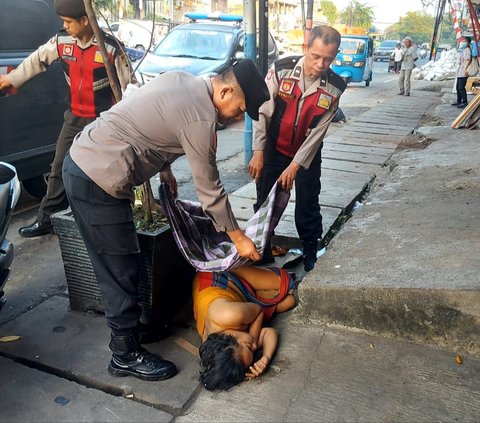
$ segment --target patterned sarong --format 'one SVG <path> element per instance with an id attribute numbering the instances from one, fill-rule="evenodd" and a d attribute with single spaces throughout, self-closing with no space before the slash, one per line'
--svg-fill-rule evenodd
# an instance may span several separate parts
<path id="1" fill-rule="evenodd" d="M 160 187 L 159 192 L 160 201 L 169 222 L 176 243 L 186 260 L 198 270 L 202 271 L 219 272 L 225 271 L 254 263 L 249 259 L 240 257 L 233 243 L 226 232 L 217 232 L 212 222 L 202 210 L 200 203 L 184 200 L 174 199 L 170 192 L 168 185 L 163 183 Z M 247 223 L 244 232 L 254 242 L 259 253 L 263 255 L 267 241 L 273 233 L 289 201 L 290 193 L 275 184 L 264 203 Z"/>

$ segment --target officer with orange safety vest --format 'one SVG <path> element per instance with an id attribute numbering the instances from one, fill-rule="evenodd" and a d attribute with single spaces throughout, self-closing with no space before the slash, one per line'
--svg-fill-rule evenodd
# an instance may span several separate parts
<path id="1" fill-rule="evenodd" d="M 317 260 L 318 241 L 322 235 L 322 219 L 319 202 L 321 167 L 321 150 L 325 134 L 338 108 L 339 98 L 347 86 L 344 80 L 329 68 L 336 55 L 342 36 L 332 27 L 324 25 L 312 28 L 307 43 L 304 47 L 304 56 L 296 57 L 287 57 L 276 61 L 267 74 L 266 81 L 272 98 L 260 107 L 258 122 L 254 122 L 253 156 L 249 164 L 249 173 L 255 179 L 257 188 L 257 197 L 254 210 L 258 210 L 276 181 L 284 188 L 290 190 L 295 182 L 296 197 L 295 212 L 295 222 L 298 233 L 303 245 L 303 261 L 306 272 L 312 270 Z M 262 261 L 266 263 L 274 261 L 271 248 L 267 248 Z"/>
<path id="2" fill-rule="evenodd" d="M 69 108 L 64 115 L 64 124 L 57 140 L 55 154 L 48 180 L 47 191 L 40 205 L 35 222 L 18 230 L 22 237 L 34 237 L 53 232 L 50 216 L 54 213 L 66 209 L 68 204 L 62 179 L 62 167 L 64 158 L 76 135 L 102 112 L 109 109 L 115 102 L 114 96 L 110 86 L 101 52 L 85 10 L 83 0 L 55 0 L 55 10 L 62 20 L 64 29 L 30 55 L 17 68 L 7 75 L 0 75 L 0 90 L 12 87 L 18 88 L 35 76 L 45 71 L 53 62 L 60 60 L 69 89 Z M 104 33 L 104 40 L 109 59 L 114 66 L 116 76 L 123 92 L 131 79 L 131 67 L 127 58 L 116 39 Z"/>

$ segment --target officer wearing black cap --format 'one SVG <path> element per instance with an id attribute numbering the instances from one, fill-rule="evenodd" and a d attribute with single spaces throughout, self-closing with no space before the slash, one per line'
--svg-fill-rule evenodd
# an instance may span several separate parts
<path id="1" fill-rule="evenodd" d="M 114 102 L 102 56 L 84 7 L 84 0 L 55 0 L 54 7 L 56 12 L 62 20 L 64 29 L 60 31 L 45 44 L 41 46 L 10 74 L 0 77 L 0 88 L 19 87 L 35 76 L 43 72 L 55 61 L 60 61 L 69 87 L 69 107 L 64 116 L 64 124 L 57 140 L 55 155 L 49 175 L 46 194 L 41 203 L 35 220 L 32 224 L 18 229 L 22 237 L 35 237 L 53 232 L 50 216 L 54 213 L 66 209 L 68 205 L 61 173 L 63 161 L 75 135 L 102 112 L 110 108 Z M 106 48 L 123 91 L 131 79 L 131 67 L 115 38 L 104 33 Z"/>
<path id="2" fill-rule="evenodd" d="M 160 75 L 105 112 L 77 136 L 64 162 L 63 175 L 66 190 L 77 225 L 84 240 L 101 290 L 111 336 L 112 359 L 108 370 L 115 375 L 131 375 L 147 380 L 167 379 L 176 373 L 175 366 L 141 347 L 138 327 L 140 312 L 137 301 L 139 246 L 136 232 L 132 219 L 131 204 L 134 200 L 134 187 L 140 185 L 160 171 L 160 181 L 168 183 L 173 194 L 177 195 L 177 184 L 170 167 L 172 162 L 183 155 L 187 158 L 200 203 L 218 231 L 227 232 L 234 243 L 240 256 L 256 261 L 261 259 L 253 241 L 242 232 L 234 216 L 226 193 L 220 180 L 216 162 L 216 123 L 227 123 L 241 118 L 246 111 L 253 119 L 258 119 L 258 109 L 270 96 L 263 78 L 254 63 L 245 58 L 220 74 L 209 78 L 198 77 L 184 72 L 171 71 Z"/>

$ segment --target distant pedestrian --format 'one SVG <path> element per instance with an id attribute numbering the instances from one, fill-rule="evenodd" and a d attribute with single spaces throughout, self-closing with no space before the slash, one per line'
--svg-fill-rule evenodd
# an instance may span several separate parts
<path id="1" fill-rule="evenodd" d="M 466 84 L 469 76 L 467 70 L 472 60 L 471 37 L 463 37 L 460 47 L 464 50 L 459 54 L 458 63 L 456 74 L 457 81 L 456 83 L 457 101 L 451 105 L 459 108 L 465 108 L 468 102 L 467 99 Z"/>
<path id="2" fill-rule="evenodd" d="M 401 43 L 398 43 L 393 53 L 394 63 L 394 71 L 397 75 L 400 71 L 403 54 L 402 47 Z"/>
<path id="3" fill-rule="evenodd" d="M 405 46 L 402 51 L 402 60 L 399 79 L 399 95 L 403 95 L 410 96 L 411 82 L 411 77 L 412 71 L 415 66 L 415 62 L 418 57 L 416 49 L 410 37 L 406 37 L 403 41 Z"/>

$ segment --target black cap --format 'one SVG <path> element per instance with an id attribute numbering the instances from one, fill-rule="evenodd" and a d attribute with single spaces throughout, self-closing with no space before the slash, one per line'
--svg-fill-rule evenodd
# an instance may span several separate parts
<path id="1" fill-rule="evenodd" d="M 270 95 L 265 81 L 254 62 L 250 59 L 246 58 L 240 60 L 233 65 L 233 70 L 235 77 L 241 88 L 245 96 L 246 110 L 249 116 L 254 120 L 259 120 L 259 115 L 258 110 L 264 102 L 270 99 Z"/>
<path id="2" fill-rule="evenodd" d="M 85 10 L 84 1 L 82 0 L 55 0 L 54 6 L 55 10 L 58 15 L 72 18 L 76 19 L 80 19 L 82 17 L 87 15 Z"/>

